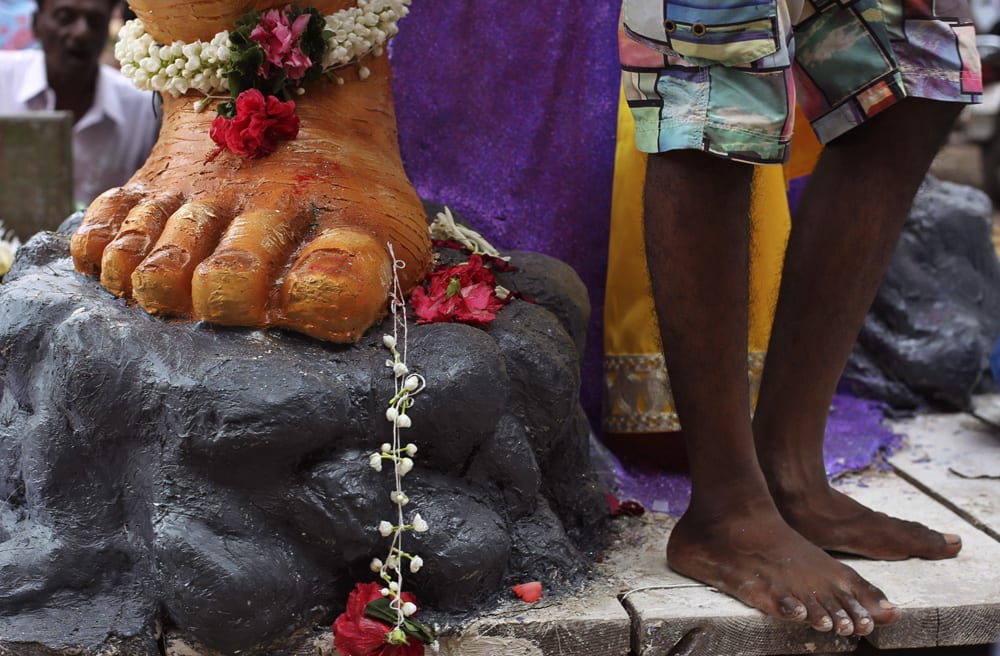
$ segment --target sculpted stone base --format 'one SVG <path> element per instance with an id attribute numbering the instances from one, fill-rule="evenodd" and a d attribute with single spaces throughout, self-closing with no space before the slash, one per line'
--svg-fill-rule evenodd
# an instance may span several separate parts
<path id="1" fill-rule="evenodd" d="M 74 273 L 65 234 L 41 233 L 24 247 L 0 288 L 0 638 L 4 653 L 92 653 L 116 643 L 129 655 L 157 654 L 160 628 L 222 653 L 279 653 L 294 633 L 330 623 L 356 581 L 373 580 L 367 563 L 388 548 L 375 526 L 394 511 L 388 497 L 392 475 L 370 469 L 367 456 L 391 435 L 384 413 L 393 386 L 381 337 L 389 326 L 375 326 L 354 346 L 331 345 L 289 332 L 215 328 L 203 323 L 164 322 L 106 292 L 93 278 Z M 569 267 L 542 254 L 512 253 L 517 272 L 502 274 L 502 285 L 524 291 L 540 303 L 514 300 L 486 330 L 455 324 L 410 325 L 409 363 L 428 383 L 409 413 L 414 424 L 404 437 L 420 445 L 415 468 L 403 481 L 413 509 L 429 521 L 431 531 L 406 537 L 426 565 L 406 579 L 427 614 L 461 615 L 481 606 L 511 583 L 539 578 L 551 589 L 569 584 L 586 568 L 581 546 L 595 543 L 606 505 L 589 471 L 588 424 L 578 404 L 578 359 L 589 308 L 584 287 Z"/>

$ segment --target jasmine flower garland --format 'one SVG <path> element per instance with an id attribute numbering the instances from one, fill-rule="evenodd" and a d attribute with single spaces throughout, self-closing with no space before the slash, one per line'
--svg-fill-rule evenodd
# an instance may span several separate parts
<path id="1" fill-rule="evenodd" d="M 226 149 L 247 159 L 263 157 L 274 151 L 281 142 L 296 138 L 300 126 L 292 96 L 305 94 L 305 84 L 325 74 L 343 82 L 331 72 L 349 64 L 358 65 L 360 79 L 366 79 L 370 72 L 361 63 L 363 56 L 382 54 L 385 43 L 398 32 L 397 21 L 408 13 L 409 0 L 357 0 L 357 5 L 323 18 L 316 9 L 293 5 L 245 14 L 236 21 L 233 32 L 220 32 L 209 42 L 158 44 L 144 30 L 141 20 L 128 21 L 121 30 L 115 52 L 121 63 L 121 72 L 139 88 L 168 93 L 176 97 L 195 89 L 207 96 L 194 105 L 199 112 L 213 99 L 224 100 L 217 105 L 218 116 L 211 125 L 210 136 L 219 148 L 207 158 L 209 162 Z M 228 88 L 229 96 L 213 95 Z"/>
<path id="2" fill-rule="evenodd" d="M 401 431 L 412 426 L 407 411 L 415 401 L 413 397 L 425 388 L 425 380 L 421 375 L 411 372 L 406 362 L 408 328 L 405 302 L 397 271 L 406 264 L 397 258 L 391 243 L 386 246 L 393 261 L 393 290 L 390 296 L 390 311 L 393 321 L 393 332 L 383 336 L 383 344 L 393 355 L 384 363 L 392 372 L 395 393 L 388 403 L 384 418 L 392 424 L 392 442 L 386 442 L 368 456 L 368 465 L 381 473 L 384 460 L 393 464 L 394 488 L 389 495 L 389 501 L 396 507 L 392 521 L 382 519 L 376 527 L 381 536 L 392 539 L 385 560 L 374 558 L 369 567 L 381 579 L 381 583 L 359 583 L 349 595 L 345 612 L 337 618 L 333 626 L 335 648 L 345 656 L 362 656 L 380 653 L 414 656 L 423 655 L 425 643 L 436 651 L 437 643 L 432 631 L 412 617 L 418 612 L 415 596 L 404 590 L 404 568 L 415 574 L 423 565 L 422 557 L 403 549 L 403 533 L 410 531 L 420 533 L 430 530 L 427 521 L 415 512 L 407 523 L 403 509 L 411 501 L 402 488 L 402 480 L 412 469 L 417 446 L 411 442 L 403 445 Z"/>
<path id="3" fill-rule="evenodd" d="M 261 24 L 262 14 L 251 12 L 240 19 L 232 35 L 227 30 L 216 34 L 209 42 L 199 41 L 188 43 L 177 41 L 169 45 L 159 44 L 147 33 L 141 20 L 136 19 L 126 22 L 119 32 L 115 55 L 121 63 L 121 72 L 139 88 L 166 93 L 176 97 L 194 89 L 208 96 L 229 90 L 234 100 L 239 93 L 232 93 L 232 74 L 246 75 L 247 70 L 239 71 L 239 66 L 246 62 L 239 59 L 239 53 L 247 49 L 246 35 L 240 35 L 241 30 Z M 327 73 L 352 64 L 360 66 L 361 78 L 367 77 L 367 69 L 360 64 L 367 55 L 380 56 L 388 40 L 398 32 L 398 20 L 408 15 L 410 0 L 357 0 L 357 4 L 322 18 L 315 10 L 302 10 L 289 4 L 284 11 L 297 17 L 313 13 L 317 21 L 309 20 L 308 30 L 316 37 L 307 37 L 305 42 L 319 42 L 316 60 L 311 62 L 319 73 Z M 269 75 L 264 75 L 270 82 L 275 80 Z M 269 10 L 264 16 L 280 10 Z M 297 82 L 290 74 L 287 79 Z"/>

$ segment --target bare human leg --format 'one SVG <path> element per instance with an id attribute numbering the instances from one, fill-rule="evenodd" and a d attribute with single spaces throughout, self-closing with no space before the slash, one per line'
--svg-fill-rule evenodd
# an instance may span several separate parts
<path id="1" fill-rule="evenodd" d="M 886 267 L 918 187 L 960 107 L 960 105 L 909 98 L 829 144 L 814 171 L 793 221 L 773 328 L 753 424 L 759 459 L 778 508 L 790 525 L 821 548 L 881 559 L 901 559 L 913 556 L 932 559 L 952 557 L 961 549 L 959 536 L 940 534 L 914 522 L 903 521 L 870 510 L 829 487 L 824 468 L 822 450 L 826 417 L 839 378 Z"/>
<path id="2" fill-rule="evenodd" d="M 667 549 L 668 564 L 676 571 L 709 584 L 775 617 L 810 623 L 816 630 L 867 634 L 878 624 L 894 621 L 896 614 L 882 592 L 801 536 L 783 520 L 772 499 L 755 452 L 749 412 L 749 388 L 746 372 L 748 292 L 748 229 L 752 167 L 693 151 L 673 151 L 649 157 L 645 197 L 645 227 L 646 247 L 665 356 L 688 453 L 692 483 L 692 503 L 671 534 Z"/>

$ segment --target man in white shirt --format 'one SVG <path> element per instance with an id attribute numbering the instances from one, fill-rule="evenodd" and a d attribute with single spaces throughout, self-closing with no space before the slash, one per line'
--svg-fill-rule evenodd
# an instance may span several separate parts
<path id="1" fill-rule="evenodd" d="M 42 50 L 0 52 L 0 113 L 64 110 L 73 113 L 74 202 L 85 206 L 104 190 L 124 184 L 136 169 L 144 163 L 156 138 L 159 124 L 151 92 L 138 91 L 114 69 L 100 63 L 101 54 L 107 42 L 109 21 L 117 0 L 38 0 L 38 9 L 31 24 Z"/>

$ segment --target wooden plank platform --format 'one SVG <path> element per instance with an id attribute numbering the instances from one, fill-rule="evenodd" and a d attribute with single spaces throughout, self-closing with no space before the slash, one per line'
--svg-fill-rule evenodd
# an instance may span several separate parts
<path id="1" fill-rule="evenodd" d="M 665 566 L 664 547 L 673 521 L 661 515 L 648 515 L 638 519 L 628 519 L 624 532 L 630 540 L 619 544 L 611 563 L 625 585 L 620 598 L 632 617 L 632 645 L 635 656 L 665 656 L 673 653 L 691 655 L 725 654 L 733 656 L 753 656 L 768 654 L 829 653 L 852 651 L 857 646 L 857 639 L 819 633 L 804 625 L 784 622 L 769 617 L 710 587 L 674 573 Z"/>
<path id="2" fill-rule="evenodd" d="M 870 472 L 863 475 L 846 477 L 837 483 L 840 489 L 867 505 L 903 518 L 919 520 L 943 531 L 959 533 L 965 545 L 959 558 L 941 561 L 908 560 L 888 563 L 848 557 L 841 559 L 884 590 L 891 599 L 902 607 L 902 619 L 895 626 L 880 628 L 866 639 L 880 649 L 989 644 L 1000 635 L 1000 543 L 892 472 Z M 639 656 L 658 656 L 672 653 L 759 656 L 770 654 L 831 653 L 855 650 L 858 640 L 818 633 L 804 626 L 774 620 L 710 588 L 670 572 L 663 563 L 662 548 L 670 522 L 654 516 L 634 525 L 634 535 L 641 535 L 645 544 L 620 546 L 614 563 L 633 563 L 641 581 L 629 581 L 638 586 L 624 596 L 623 602 L 633 618 L 633 650 Z"/>
<path id="3" fill-rule="evenodd" d="M 954 559 L 931 561 L 916 559 L 893 562 L 884 562 L 861 559 L 843 559 L 862 575 L 880 587 L 892 601 L 901 607 L 902 617 L 898 623 L 878 629 L 865 639 L 878 648 L 887 649 L 987 644 L 1000 636 L 1000 542 L 971 525 L 961 517 L 894 474 L 868 474 L 852 479 L 843 490 L 866 505 L 903 518 L 918 520 L 941 531 L 959 534 L 963 540 L 963 551 Z"/>
<path id="4" fill-rule="evenodd" d="M 994 538 L 1000 541 L 1000 428 L 994 426 L 993 421 L 1000 427 L 1000 395 L 977 398 L 976 411 L 985 421 L 970 415 L 953 414 L 925 415 L 893 424 L 893 430 L 908 436 L 908 447 L 891 458 L 890 462 L 899 474 Z"/>
<path id="5" fill-rule="evenodd" d="M 572 604 L 560 599 L 549 601 L 542 600 L 532 605 L 514 600 L 502 608 L 481 617 L 456 634 L 440 638 L 440 655 L 449 656 L 628 656 L 630 651 L 630 619 L 606 580 L 597 581 L 572 597 Z"/>

